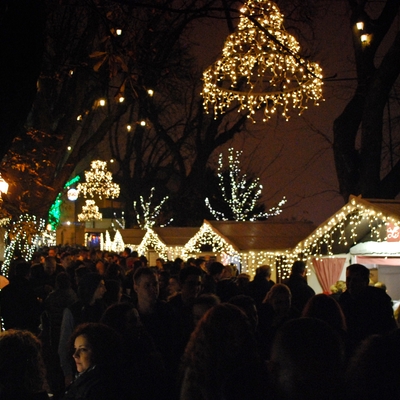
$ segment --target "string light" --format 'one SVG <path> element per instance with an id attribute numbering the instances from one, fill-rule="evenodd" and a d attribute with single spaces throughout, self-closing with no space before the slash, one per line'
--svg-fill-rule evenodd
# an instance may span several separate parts
<path id="1" fill-rule="evenodd" d="M 143 196 L 140 196 L 140 209 L 135 200 L 133 203 L 134 209 L 136 213 L 136 217 L 139 227 L 144 230 L 153 228 L 164 204 L 169 198 L 168 196 L 165 196 L 157 206 L 152 206 L 153 197 L 155 189 L 156 188 L 152 187 L 150 193 L 149 197 L 147 201 L 144 200 Z M 168 223 L 163 225 L 166 226 L 174 220 L 171 218 Z"/>
<path id="2" fill-rule="evenodd" d="M 100 220 L 102 220 L 102 213 L 99 212 L 99 208 L 96 205 L 94 200 L 86 200 L 86 204 L 82 207 L 82 213 L 78 214 L 78 221 L 81 222 Z"/>
<path id="3" fill-rule="evenodd" d="M 245 6 L 241 8 L 240 21 L 236 32 L 229 35 L 224 44 L 222 57 L 204 71 L 203 76 L 204 84 L 202 94 L 204 101 L 204 107 L 206 112 L 212 107 L 216 116 L 225 112 L 234 102 L 238 102 L 240 106 L 238 111 L 247 110 L 251 119 L 258 109 L 264 109 L 264 122 L 271 118 L 278 108 L 282 109 L 282 116 L 288 121 L 290 108 L 297 109 L 300 115 L 307 108 L 307 104 L 310 99 L 317 105 L 322 98 L 322 70 L 318 64 L 308 62 L 298 55 L 300 47 L 296 39 L 283 28 L 283 17 L 277 5 L 271 1 L 261 0 L 248 0 Z"/>
<path id="4" fill-rule="evenodd" d="M 86 182 L 78 184 L 77 189 L 85 197 L 93 197 L 97 194 L 101 200 L 102 197 L 109 198 L 117 198 L 120 192 L 120 188 L 118 184 L 112 182 L 113 179 L 110 171 L 107 171 L 106 162 L 96 160 L 91 162 L 91 171 L 85 171 Z"/>
<path id="5" fill-rule="evenodd" d="M 265 219 L 274 216 L 279 215 L 282 211 L 281 207 L 287 202 L 285 197 L 274 207 L 265 212 L 256 213 L 255 210 L 257 203 L 261 196 L 263 187 L 259 182 L 259 177 L 251 180 L 245 174 L 241 175 L 240 162 L 240 157 L 243 151 L 236 151 L 232 148 L 228 148 L 228 167 L 225 168 L 223 162 L 223 154 L 220 152 L 218 170 L 219 186 L 221 190 L 222 198 L 228 206 L 231 212 L 233 220 L 240 221 L 254 221 L 263 218 Z M 216 220 L 229 220 L 230 218 L 222 212 L 216 210 L 212 207 L 208 198 L 206 198 L 205 202 L 211 213 Z M 228 173 L 228 182 L 225 182 L 226 173 Z"/>

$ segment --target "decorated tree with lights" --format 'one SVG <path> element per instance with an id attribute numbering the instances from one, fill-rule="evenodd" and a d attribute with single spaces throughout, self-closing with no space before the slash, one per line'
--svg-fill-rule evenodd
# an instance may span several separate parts
<path id="1" fill-rule="evenodd" d="M 228 212 L 224 212 L 216 210 L 212 207 L 210 200 L 206 198 L 205 202 L 211 213 L 215 219 L 220 220 L 253 221 L 260 219 L 266 219 L 273 216 L 279 215 L 282 211 L 282 207 L 286 202 L 285 197 L 274 207 L 265 212 L 264 207 L 258 203 L 261 197 L 263 187 L 259 182 L 259 178 L 251 179 L 246 174 L 242 174 L 240 164 L 241 151 L 235 151 L 232 147 L 228 151 L 228 166 L 224 168 L 223 159 L 223 154 L 219 154 L 218 176 L 220 184 L 220 189 L 223 200 L 228 207 Z"/>
<path id="2" fill-rule="evenodd" d="M 225 112 L 230 106 L 236 102 L 240 105 L 239 111 L 246 110 L 251 119 L 259 108 L 264 110 L 263 120 L 267 121 L 280 107 L 282 116 L 288 120 L 290 109 L 297 109 L 300 115 L 307 107 L 308 100 L 317 103 L 322 97 L 322 71 L 318 64 L 312 63 L 307 61 L 299 55 L 300 46 L 297 40 L 283 28 L 283 16 L 275 3 L 268 0 L 248 0 L 240 10 L 240 21 L 236 31 L 228 36 L 224 45 L 221 58 L 204 71 L 203 77 L 204 83 L 203 92 L 205 111 L 210 105 L 216 114 Z"/>
<path id="3" fill-rule="evenodd" d="M 79 222 L 83 222 L 101 220 L 102 218 L 102 213 L 99 212 L 99 209 L 94 200 L 87 200 L 86 199 L 85 204 L 82 208 L 82 212 L 78 215 L 78 220 Z"/>
<path id="4" fill-rule="evenodd" d="M 166 196 L 162 199 L 158 205 L 153 205 L 153 197 L 155 190 L 154 186 L 150 192 L 150 194 L 146 202 L 143 196 L 140 196 L 140 206 L 135 200 L 134 207 L 136 214 L 137 221 L 140 228 L 146 230 L 153 228 L 156 224 L 163 206 L 164 204 L 170 197 Z M 171 218 L 167 223 L 158 225 L 165 226 L 171 223 L 173 219 Z"/>

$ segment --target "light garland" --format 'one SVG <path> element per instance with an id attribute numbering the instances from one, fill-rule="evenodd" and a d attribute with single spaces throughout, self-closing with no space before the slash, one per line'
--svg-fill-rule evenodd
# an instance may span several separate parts
<path id="1" fill-rule="evenodd" d="M 78 221 L 81 222 L 100 220 L 102 220 L 102 213 L 99 212 L 99 208 L 96 205 L 94 200 L 86 200 L 86 204 L 82 208 L 82 213 L 78 214 Z"/>
<path id="2" fill-rule="evenodd" d="M 26 261 L 30 261 L 34 252 L 36 249 L 36 244 L 40 236 L 46 229 L 46 221 L 33 215 L 23 214 L 15 222 L 11 222 L 9 227 L 5 234 L 5 243 L 9 242 L 5 250 L 3 268 L 4 275 L 8 277 L 9 267 L 16 250 L 20 251 L 22 256 Z"/>
<path id="3" fill-rule="evenodd" d="M 263 187 L 259 182 L 259 177 L 251 180 L 245 174 L 241 175 L 240 162 L 240 157 L 243 151 L 236 151 L 232 148 L 228 148 L 228 167 L 225 168 L 223 162 L 223 153 L 219 154 L 218 170 L 219 186 L 221 190 L 223 199 L 230 209 L 232 214 L 233 220 L 240 221 L 255 221 L 258 219 L 267 218 L 281 214 L 282 210 L 281 207 L 287 202 L 285 197 L 274 207 L 265 212 L 254 213 L 258 201 L 261 197 Z M 205 202 L 211 213 L 216 220 L 221 220 L 226 221 L 230 219 L 221 212 L 216 210 L 212 207 L 208 198 L 206 198 Z M 225 183 L 224 173 L 229 172 L 229 181 Z"/>
<path id="4" fill-rule="evenodd" d="M 308 237 L 297 245 L 294 249 L 288 249 L 284 251 L 238 251 L 214 230 L 206 220 L 197 233 L 182 247 L 166 246 L 152 229 L 146 232 L 139 246 L 129 246 L 139 250 L 139 254 L 144 254 L 150 248 L 154 248 L 158 252 L 159 256 L 168 259 L 174 259 L 178 257 L 185 259 L 200 254 L 202 245 L 209 245 L 215 256 L 219 255 L 222 262 L 228 264 L 233 263 L 239 266 L 241 271 L 253 277 L 257 268 L 264 264 L 275 266 L 279 277 L 283 280 L 289 277 L 293 263 L 298 260 L 304 260 L 309 266 L 313 257 L 334 257 L 333 249 L 334 245 L 342 244 L 347 246 L 356 244 L 360 233 L 359 229 L 362 224 L 366 224 L 376 241 L 387 241 L 388 235 L 397 236 L 400 231 L 400 220 L 392 216 L 376 210 L 361 199 L 352 197 L 351 201 Z M 107 232 L 106 237 L 106 243 L 112 243 Z M 348 236 L 345 228 L 349 226 L 351 227 Z M 306 274 L 310 274 L 309 268 Z"/>
<path id="5" fill-rule="evenodd" d="M 224 113 L 234 102 L 238 102 L 240 106 L 238 111 L 247 110 L 251 119 L 258 109 L 264 109 L 264 123 L 276 112 L 278 107 L 282 108 L 282 116 L 288 121 L 289 108 L 298 109 L 300 115 L 307 107 L 306 103 L 311 99 L 316 106 L 322 98 L 322 70 L 318 64 L 308 62 L 298 55 L 300 47 L 296 39 L 283 28 L 283 17 L 278 7 L 274 2 L 263 0 L 249 0 L 241 9 L 240 21 L 236 32 L 228 36 L 224 45 L 222 58 L 218 60 L 204 71 L 203 76 L 204 85 L 202 93 L 205 111 L 208 112 L 210 105 L 214 110 L 215 116 Z"/>
<path id="6" fill-rule="evenodd" d="M 86 182 L 77 184 L 77 189 L 85 198 L 89 197 L 93 198 L 97 194 L 101 200 L 102 197 L 109 198 L 117 198 L 120 192 L 120 188 L 118 184 L 112 182 L 113 180 L 111 172 L 107 170 L 107 163 L 99 160 L 91 161 L 91 171 L 85 171 Z"/>
<path id="7" fill-rule="evenodd" d="M 168 196 L 165 196 L 157 206 L 152 206 L 152 202 L 155 189 L 156 188 L 152 187 L 150 193 L 149 197 L 147 201 L 144 200 L 143 196 L 140 196 L 140 203 L 141 209 L 140 211 L 136 201 L 133 202 L 134 209 L 136 213 L 136 217 L 139 227 L 144 230 L 153 228 L 164 204 L 169 198 Z M 174 220 L 171 218 L 165 226 L 171 223 Z"/>

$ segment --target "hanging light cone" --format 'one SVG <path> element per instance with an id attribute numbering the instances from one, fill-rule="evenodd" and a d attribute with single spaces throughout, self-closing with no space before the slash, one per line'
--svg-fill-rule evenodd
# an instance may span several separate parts
<path id="1" fill-rule="evenodd" d="M 204 84 L 202 94 L 206 112 L 212 107 L 216 116 L 223 113 L 234 103 L 239 102 L 239 111 L 247 111 L 252 119 L 257 110 L 263 109 L 264 113 L 263 121 L 267 121 L 280 108 L 283 117 L 289 120 L 289 111 L 296 108 L 299 115 L 306 109 L 309 99 L 318 106 L 318 101 L 322 99 L 322 71 L 318 64 L 308 62 L 299 56 L 300 46 L 296 39 L 283 28 L 283 17 L 278 7 L 274 2 L 263 0 L 250 0 L 241 9 L 240 21 L 236 32 L 228 36 L 223 47 L 222 57 L 204 71 L 203 76 Z"/>

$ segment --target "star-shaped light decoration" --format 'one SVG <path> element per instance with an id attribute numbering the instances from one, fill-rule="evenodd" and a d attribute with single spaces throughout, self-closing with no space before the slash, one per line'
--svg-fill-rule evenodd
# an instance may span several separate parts
<path id="1" fill-rule="evenodd" d="M 233 103 L 238 102 L 239 106 L 238 111 L 247 111 L 252 119 L 257 110 L 264 109 L 263 122 L 267 121 L 278 109 L 282 109 L 282 116 L 288 121 L 290 109 L 297 109 L 300 115 L 306 108 L 309 100 L 318 106 L 318 101 L 322 99 L 322 70 L 318 64 L 308 62 L 299 55 L 300 47 L 296 39 L 283 28 L 283 16 L 275 3 L 271 1 L 261 0 L 249 0 L 241 9 L 240 21 L 236 31 L 226 39 L 222 53 L 222 57 L 204 71 L 203 76 L 204 84 L 202 94 L 206 112 L 212 107 L 216 116 L 225 112 Z"/>

